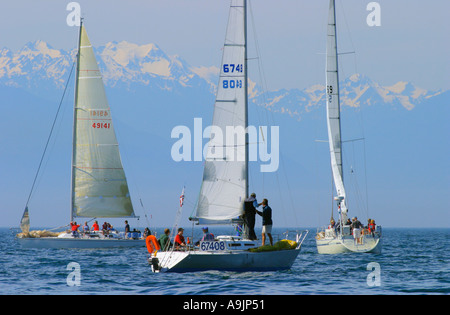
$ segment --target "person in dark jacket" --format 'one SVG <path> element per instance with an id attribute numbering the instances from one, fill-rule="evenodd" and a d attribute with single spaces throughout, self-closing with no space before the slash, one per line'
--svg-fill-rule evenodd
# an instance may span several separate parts
<path id="1" fill-rule="evenodd" d="M 255 240 L 257 239 L 256 234 L 254 230 L 255 222 L 256 209 L 261 204 L 258 204 L 256 198 L 256 194 L 252 192 L 251 196 L 244 201 L 244 213 L 243 217 L 244 221 L 244 237 L 249 239 L 250 240 Z"/>
<path id="2" fill-rule="evenodd" d="M 257 210 L 256 211 L 261 217 L 262 215 L 262 226 L 263 224 L 262 233 L 262 245 L 265 245 L 266 233 L 269 238 L 270 242 L 270 243 L 273 247 L 273 239 L 271 234 L 272 232 L 272 224 L 273 226 L 272 217 L 272 209 L 269 207 L 267 199 L 263 199 L 262 203 L 263 207 L 263 211 L 262 212 Z"/>

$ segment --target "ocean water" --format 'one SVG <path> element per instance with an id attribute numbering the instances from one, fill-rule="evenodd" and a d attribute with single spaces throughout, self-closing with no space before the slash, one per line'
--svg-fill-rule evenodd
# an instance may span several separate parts
<path id="1" fill-rule="evenodd" d="M 416 294 L 450 294 L 450 253 L 449 249 L 450 229 L 404 229 L 384 228 L 383 233 L 383 254 L 359 254 L 319 255 L 316 250 L 314 237 L 316 229 L 311 229 L 300 254 L 290 270 L 273 272 L 224 272 L 210 271 L 178 274 L 166 273 L 153 274 L 147 262 L 148 255 L 145 248 L 123 249 L 70 250 L 54 249 L 22 249 L 15 238 L 16 230 L 1 228 L 0 233 L 0 294 L 76 295 L 137 295 L 302 295 L 329 294 L 358 295 L 387 294 L 391 295 Z M 72 286 L 68 285 L 68 277 L 73 270 L 67 266 L 73 262 L 79 264 L 81 277 L 79 285 Z M 274 229 L 274 234 L 282 233 L 283 229 Z"/>

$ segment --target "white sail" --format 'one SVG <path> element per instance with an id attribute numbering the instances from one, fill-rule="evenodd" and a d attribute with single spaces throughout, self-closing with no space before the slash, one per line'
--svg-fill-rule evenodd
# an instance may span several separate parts
<path id="1" fill-rule="evenodd" d="M 343 179 L 342 162 L 340 114 L 339 89 L 338 62 L 336 27 L 335 6 L 335 0 L 330 0 L 327 33 L 326 89 L 327 109 L 327 116 L 328 134 L 331 160 L 331 164 L 334 182 L 336 188 L 337 198 L 340 202 L 340 208 L 343 214 L 346 214 L 347 210 L 345 198 L 346 196 Z"/>
<path id="2" fill-rule="evenodd" d="M 118 144 L 111 119 L 111 112 L 107 100 L 102 79 L 93 50 L 84 27 L 82 25 L 80 30 L 79 53 L 77 71 L 77 86 L 75 99 L 74 120 L 72 180 L 72 217 L 128 217 L 134 215 L 128 187 L 119 152 Z"/>
<path id="3" fill-rule="evenodd" d="M 202 185 L 197 208 L 197 221 L 212 224 L 221 224 L 229 222 L 243 213 L 243 202 L 247 194 L 247 162 L 248 158 L 246 144 L 247 111 L 246 50 L 246 5 L 245 0 L 232 0 L 230 10 L 219 81 L 214 110 L 211 134 L 207 152 Z"/>

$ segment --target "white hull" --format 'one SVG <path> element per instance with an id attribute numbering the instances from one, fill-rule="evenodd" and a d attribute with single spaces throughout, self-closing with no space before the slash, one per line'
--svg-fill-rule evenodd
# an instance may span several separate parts
<path id="1" fill-rule="evenodd" d="M 140 239 L 136 240 L 130 239 L 110 239 L 106 238 L 102 239 L 74 238 L 45 237 L 44 237 L 40 238 L 19 238 L 17 239 L 23 248 L 49 248 L 62 249 L 77 248 L 81 249 L 98 248 L 108 248 L 131 247 L 145 247 L 145 240 Z"/>
<path id="2" fill-rule="evenodd" d="M 158 252 L 156 256 L 158 260 L 159 266 L 163 272 L 186 272 L 212 270 L 229 271 L 272 271 L 288 269 L 292 266 L 300 251 L 300 247 L 298 249 L 264 252 L 235 251 L 217 252 L 192 251 L 182 252 Z"/>
<path id="3" fill-rule="evenodd" d="M 381 253 L 382 247 L 381 243 L 381 239 L 377 237 L 366 237 L 362 240 L 362 244 L 358 244 L 352 237 L 345 237 L 343 238 L 332 238 L 316 239 L 317 250 L 319 254 L 331 254 L 352 253 L 373 253 L 377 254 Z"/>

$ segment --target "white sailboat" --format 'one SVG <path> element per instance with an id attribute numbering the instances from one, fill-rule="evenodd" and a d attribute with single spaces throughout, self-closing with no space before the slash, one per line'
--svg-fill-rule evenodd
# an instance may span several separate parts
<path id="1" fill-rule="evenodd" d="M 354 238 L 351 234 L 351 227 L 347 223 L 348 218 L 347 214 L 348 212 L 346 194 L 344 183 L 342 165 L 342 151 L 341 128 L 339 90 L 338 59 L 337 45 L 336 26 L 335 0 L 330 0 L 327 31 L 326 75 L 326 91 L 327 113 L 328 139 L 330 150 L 331 164 L 333 180 L 337 195 L 334 199 L 337 203 L 339 214 L 339 220 L 336 227 L 330 226 L 326 229 L 317 233 L 316 238 L 317 249 L 319 254 L 334 254 L 348 252 L 364 252 L 381 253 L 381 227 L 378 226 L 376 230 L 362 235 L 358 238 Z"/>
<path id="2" fill-rule="evenodd" d="M 71 199 L 70 221 L 76 218 L 136 218 L 133 208 L 126 179 L 121 160 L 117 141 L 101 75 L 93 50 L 85 29 L 81 20 L 79 35 L 76 77 L 73 128 L 73 137 Z M 47 231 L 29 232 L 28 201 L 21 223 L 22 232 L 18 236 L 18 241 L 24 248 L 89 248 L 145 246 L 145 240 L 128 237 L 124 233 L 112 232 L 103 234 L 102 231 L 76 234 L 71 232 L 54 233 Z"/>
<path id="3" fill-rule="evenodd" d="M 232 0 L 223 52 L 221 69 L 213 116 L 213 126 L 204 168 L 203 179 L 195 216 L 192 220 L 201 225 L 221 224 L 225 225 L 242 222 L 239 218 L 244 214 L 244 201 L 248 196 L 248 135 L 246 131 L 248 124 L 247 65 L 247 0 Z M 262 271 L 286 269 L 290 268 L 301 250 L 301 245 L 307 234 L 297 235 L 296 242 L 289 249 L 269 252 L 254 252 L 248 250 L 259 246 L 256 241 L 236 236 L 217 236 L 214 241 L 202 242 L 198 248 L 189 248 L 185 251 L 159 251 L 149 259 L 154 271 L 163 271 L 180 272 L 210 270 L 255 271 Z M 224 145 L 223 141 L 213 131 L 217 128 L 225 133 L 227 127 L 243 131 L 234 145 Z"/>

